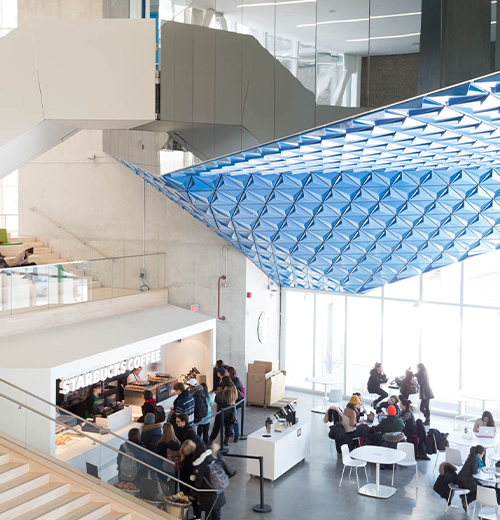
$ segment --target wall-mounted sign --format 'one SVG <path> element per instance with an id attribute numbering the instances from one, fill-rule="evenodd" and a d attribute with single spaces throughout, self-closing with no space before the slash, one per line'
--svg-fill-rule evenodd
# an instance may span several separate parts
<path id="1" fill-rule="evenodd" d="M 107 365 L 91 371 L 61 380 L 59 387 L 59 392 L 64 395 L 71 392 L 93 385 L 97 384 L 107 379 L 121 375 L 135 368 L 143 367 L 148 364 L 159 362 L 161 357 L 161 351 L 159 348 L 154 350 L 119 361 Z"/>

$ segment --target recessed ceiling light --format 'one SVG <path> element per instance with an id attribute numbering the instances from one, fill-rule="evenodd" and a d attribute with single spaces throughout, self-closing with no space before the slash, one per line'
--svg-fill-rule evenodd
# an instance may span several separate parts
<path id="1" fill-rule="evenodd" d="M 273 6 L 288 5 L 293 4 L 312 3 L 316 3 L 316 0 L 285 0 L 287 1 L 277 2 L 265 2 L 261 3 L 245 4 L 238 5 L 235 7 L 240 8 L 254 7 Z"/>
<path id="2" fill-rule="evenodd" d="M 409 34 L 400 35 L 386 36 L 382 36 L 367 38 L 354 39 L 346 40 L 348 42 L 360 42 L 372 40 L 392 39 L 401 38 L 407 37 L 420 36 L 420 33 L 411 33 Z"/>
<path id="3" fill-rule="evenodd" d="M 350 19 L 338 20 L 324 21 L 315 23 L 307 24 L 302 24 L 296 26 L 298 27 L 306 27 L 320 25 L 331 24 L 346 23 L 367 22 L 371 20 L 380 19 L 385 19 L 402 17 L 413 16 L 421 15 L 421 12 L 411 12 L 409 13 L 404 13 L 384 15 L 371 16 L 367 18 Z"/>

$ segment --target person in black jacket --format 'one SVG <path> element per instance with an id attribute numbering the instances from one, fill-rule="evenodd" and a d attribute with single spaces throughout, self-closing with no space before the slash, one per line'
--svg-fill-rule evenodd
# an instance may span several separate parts
<path id="1" fill-rule="evenodd" d="M 420 387 L 420 398 L 421 402 L 420 406 L 420 410 L 423 414 L 425 418 L 424 425 L 430 425 L 430 406 L 429 408 L 430 399 L 434 399 L 434 395 L 430 386 L 428 373 L 426 367 L 421 363 L 417 365 L 417 372 L 416 377 Z"/>
<path id="2" fill-rule="evenodd" d="M 143 424 L 146 414 L 151 413 L 154 415 L 154 410 L 156 401 L 151 390 L 145 390 L 143 393 L 144 399 L 144 403 L 141 408 L 142 416 L 136 421 Z"/>
<path id="3" fill-rule="evenodd" d="M 470 489 L 470 492 L 466 495 L 461 496 L 463 509 L 467 512 L 467 505 L 474 501 L 476 499 L 477 491 L 477 483 L 474 478 L 481 468 L 485 466 L 485 449 L 481 444 L 471 448 L 469 457 L 467 459 L 458 474 L 456 482 L 460 488 Z"/>
<path id="4" fill-rule="evenodd" d="M 198 489 L 213 489 L 210 483 L 210 464 L 215 462 L 212 452 L 204 443 L 200 443 L 197 447 L 194 454 L 193 469 L 193 474 L 191 477 L 192 486 Z M 216 492 L 210 492 L 204 491 L 200 493 L 190 489 L 189 496 L 193 501 L 197 500 L 200 510 L 205 512 L 205 520 L 220 520 L 221 516 L 221 509 L 226 503 L 224 491 Z"/>
<path id="5" fill-rule="evenodd" d="M 157 447 L 158 443 L 162 436 L 162 423 L 155 423 L 155 417 L 153 413 L 147 413 L 144 418 L 144 424 L 142 428 L 141 435 L 141 440 L 147 449 L 153 452 L 157 453 Z"/>
<path id="6" fill-rule="evenodd" d="M 219 377 L 219 370 L 225 368 L 225 366 L 223 360 L 217 360 L 215 366 L 213 370 L 213 390 L 211 391 L 215 392 L 219 386 L 221 377 Z M 224 374 L 221 375 L 225 375 L 225 371 L 224 369 Z"/>
<path id="7" fill-rule="evenodd" d="M 372 408 L 376 408 L 377 404 L 382 400 L 388 397 L 388 393 L 381 388 L 381 384 L 387 382 L 388 380 L 387 376 L 384 374 L 383 369 L 382 363 L 376 362 L 373 368 L 370 372 L 369 381 L 368 379 L 367 388 L 368 392 L 378 394 L 380 397 L 373 401 Z"/>
<path id="8" fill-rule="evenodd" d="M 231 430 L 231 425 L 234 417 L 232 405 L 234 405 L 237 400 L 241 399 L 241 396 L 228 376 L 224 376 L 221 381 L 222 391 L 217 394 L 215 400 L 217 407 L 217 412 L 224 410 L 221 414 L 215 418 L 213 428 L 209 440 L 209 446 L 211 446 L 217 437 L 220 431 L 222 422 L 224 427 L 224 438 L 223 442 L 224 446 L 228 446 Z M 221 420 L 220 415 L 224 418 Z"/>
<path id="9" fill-rule="evenodd" d="M 432 489 L 439 495 L 446 500 L 451 504 L 451 500 L 453 497 L 453 492 L 450 496 L 450 490 L 449 483 L 455 483 L 457 478 L 456 467 L 448 462 L 442 462 L 439 467 L 439 475 Z"/>
<path id="10" fill-rule="evenodd" d="M 238 376 L 235 368 L 231 366 L 227 366 L 226 369 L 229 376 L 231 380 L 235 386 L 238 392 L 238 397 L 237 404 L 243 400 L 244 400 L 243 393 L 243 386 Z M 240 408 L 236 408 L 236 422 L 232 425 L 231 430 L 234 435 L 234 442 L 238 442 L 240 435 L 240 427 L 239 420 Z"/>
<path id="11" fill-rule="evenodd" d="M 187 440 L 191 440 L 196 446 L 201 440 L 194 429 L 189 423 L 187 414 L 181 412 L 176 418 L 176 423 L 175 432 L 177 438 L 181 444 Z"/>

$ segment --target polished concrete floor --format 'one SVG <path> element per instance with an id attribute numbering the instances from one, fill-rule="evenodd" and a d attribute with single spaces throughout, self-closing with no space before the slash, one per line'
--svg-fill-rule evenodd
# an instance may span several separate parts
<path id="1" fill-rule="evenodd" d="M 311 406 L 321 404 L 321 398 L 296 392 L 286 393 L 298 397 L 297 407 L 299 420 L 311 422 L 311 455 L 274 482 L 265 481 L 265 502 L 273 507 L 272 512 L 264 514 L 254 513 L 252 506 L 259 503 L 259 479 L 250 477 L 246 472 L 246 464 L 243 460 L 232 458 L 228 459 L 238 472 L 230 481 L 230 486 L 226 492 L 227 504 L 222 511 L 222 519 L 260 519 L 267 520 L 332 518 L 341 515 L 345 518 L 389 518 L 393 520 L 410 516 L 423 519 L 444 518 L 445 501 L 433 492 L 432 488 L 438 473 L 433 471 L 436 455 L 431 455 L 431 461 L 418 461 L 419 488 L 417 495 L 415 471 L 413 467 L 396 469 L 395 486 L 398 490 L 394 496 L 386 500 L 370 498 L 358 494 L 354 472 L 350 482 L 345 479 L 340 489 L 339 484 L 343 464 L 337 457 L 334 444 L 331 451 L 327 425 L 323 423 L 321 415 L 310 413 Z M 266 418 L 274 411 L 255 407 L 247 407 L 245 411 L 245 433 L 250 433 L 263 426 Z M 452 420 L 431 416 L 431 426 L 443 431 L 452 432 Z M 246 453 L 246 441 L 241 441 L 235 444 L 230 441 L 230 453 Z M 457 509 L 449 509 L 446 516 L 452 518 L 465 518 L 465 513 L 461 507 Z M 391 485 L 392 470 L 383 470 L 381 474 L 381 483 Z M 375 465 L 368 465 L 368 477 L 370 482 L 375 482 Z M 364 484 L 364 472 L 360 476 L 360 483 Z M 455 498 L 454 504 L 459 505 L 459 499 Z M 440 454 L 440 462 L 445 457 Z"/>

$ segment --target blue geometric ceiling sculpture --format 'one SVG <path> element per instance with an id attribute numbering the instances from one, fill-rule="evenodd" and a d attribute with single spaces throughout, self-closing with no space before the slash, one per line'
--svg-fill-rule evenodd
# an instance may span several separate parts
<path id="1" fill-rule="evenodd" d="M 494 74 L 473 81 L 282 139 L 159 177 L 126 163 L 132 169 L 242 252 L 276 282 L 283 286 L 359 293 L 476 255 L 500 248 L 500 74 Z"/>

